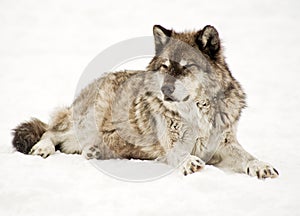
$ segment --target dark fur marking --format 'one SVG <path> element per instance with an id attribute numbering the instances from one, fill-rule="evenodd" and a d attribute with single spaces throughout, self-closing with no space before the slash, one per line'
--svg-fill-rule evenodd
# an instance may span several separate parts
<path id="1" fill-rule="evenodd" d="M 89 150 L 93 152 L 96 150 L 94 147 L 90 147 Z"/>
<path id="2" fill-rule="evenodd" d="M 201 49 L 204 53 L 208 54 L 211 59 L 217 59 L 219 51 L 220 51 L 220 41 L 218 33 L 215 28 L 209 25 L 207 26 L 205 26 L 203 30 L 199 31 L 196 40 L 197 46 L 198 44 L 200 51 Z M 205 38 L 206 41 L 204 41 L 204 36 Z"/>

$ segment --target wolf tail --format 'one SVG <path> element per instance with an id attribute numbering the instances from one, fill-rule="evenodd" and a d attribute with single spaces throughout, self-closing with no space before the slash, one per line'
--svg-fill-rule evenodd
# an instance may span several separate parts
<path id="1" fill-rule="evenodd" d="M 18 151 L 25 154 L 29 154 L 30 151 L 33 146 L 40 140 L 42 136 L 46 131 L 48 127 L 49 126 L 38 119 L 34 118 L 33 117 L 30 121 L 24 122 L 20 124 L 14 129 L 13 128 L 12 136 L 13 134 L 13 139 L 12 143 L 14 148 Z"/>

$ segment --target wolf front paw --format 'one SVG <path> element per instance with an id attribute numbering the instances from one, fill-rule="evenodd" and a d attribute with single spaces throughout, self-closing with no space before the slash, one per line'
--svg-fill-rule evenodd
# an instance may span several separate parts
<path id="1" fill-rule="evenodd" d="M 205 163 L 198 157 L 192 155 L 183 163 L 182 167 L 182 171 L 184 175 L 186 175 L 194 173 L 203 169 L 205 165 Z"/>
<path id="2" fill-rule="evenodd" d="M 275 178 L 279 176 L 279 175 L 278 171 L 269 164 L 258 160 L 252 160 L 254 161 L 250 161 L 247 166 L 246 173 L 251 176 L 255 176 L 259 179 L 271 178 Z"/>
<path id="3" fill-rule="evenodd" d="M 51 141 L 47 140 L 42 140 L 40 141 L 34 145 L 29 153 L 29 154 L 34 155 L 38 155 L 43 157 L 44 158 L 48 157 L 50 155 L 55 153 L 55 147 Z"/>

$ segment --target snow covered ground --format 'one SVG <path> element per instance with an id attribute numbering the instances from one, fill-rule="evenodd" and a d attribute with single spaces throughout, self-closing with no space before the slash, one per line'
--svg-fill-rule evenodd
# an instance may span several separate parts
<path id="1" fill-rule="evenodd" d="M 246 1 L 146 1 L 52 1 L 29 0 L 25 1 L 5 0 L 0 2 L 0 90 L 1 94 L 0 135 L 0 215 L 180 215 L 300 215 L 300 172 L 300 148 L 299 127 L 300 94 L 299 75 L 300 1 L 270 1 L 264 0 Z M 153 24 L 160 24 L 166 27 L 180 30 L 201 28 L 207 24 L 214 25 L 218 30 L 226 48 L 227 61 L 234 75 L 242 84 L 248 96 L 248 108 L 244 111 L 239 127 L 239 139 L 245 148 L 262 160 L 268 161 L 276 167 L 280 173 L 280 178 L 262 181 L 243 175 L 226 173 L 208 165 L 203 172 L 184 177 L 175 172 L 155 181 L 140 183 L 119 181 L 104 174 L 79 155 L 66 155 L 58 152 L 47 159 L 20 154 L 12 151 L 10 131 L 20 122 L 34 116 L 46 122 L 54 107 L 71 104 L 74 97 L 76 86 L 80 76 L 84 69 L 93 58 L 104 49 L 120 41 L 134 37 L 151 35 Z M 113 165 L 120 161 L 108 161 Z"/>

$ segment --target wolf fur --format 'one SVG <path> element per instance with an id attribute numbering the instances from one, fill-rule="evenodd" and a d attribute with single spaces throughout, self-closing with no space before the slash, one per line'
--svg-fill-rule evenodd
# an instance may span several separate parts
<path id="1" fill-rule="evenodd" d="M 185 175 L 201 170 L 205 163 L 236 172 L 243 173 L 260 178 L 277 177 L 279 173 L 270 164 L 260 161 L 243 149 L 236 139 L 236 128 L 242 109 L 246 106 L 244 93 L 240 85 L 233 77 L 225 61 L 220 39 L 217 30 L 211 26 L 206 26 L 198 31 L 185 32 L 179 33 L 157 25 L 153 28 L 156 55 L 149 64 L 146 71 L 124 71 L 107 74 L 93 82 L 84 89 L 70 107 L 58 109 L 53 115 L 49 124 L 45 124 L 36 119 L 20 124 L 14 131 L 13 145 L 20 152 L 47 157 L 55 152 L 55 147 L 60 147 L 61 152 L 82 154 L 88 159 L 135 158 L 161 161 L 175 167 L 179 167 Z"/>

